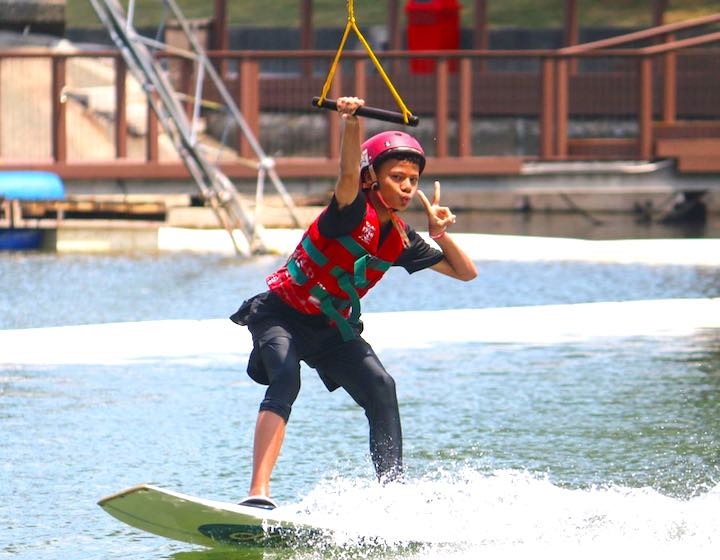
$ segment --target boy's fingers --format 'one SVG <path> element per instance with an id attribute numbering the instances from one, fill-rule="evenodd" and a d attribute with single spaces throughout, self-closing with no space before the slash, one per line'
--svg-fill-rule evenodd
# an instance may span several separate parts
<path id="1" fill-rule="evenodd" d="M 452 214 L 441 220 L 443 226 L 453 225 L 456 221 L 456 217 Z"/>
<path id="2" fill-rule="evenodd" d="M 440 182 L 435 180 L 434 185 L 434 192 L 433 205 L 438 205 L 440 200 Z"/>
<path id="3" fill-rule="evenodd" d="M 432 211 L 432 207 L 429 201 L 425 195 L 421 190 L 417 190 L 417 194 L 426 210 L 426 211 L 430 212 Z"/>
<path id="4" fill-rule="evenodd" d="M 337 111 L 343 115 L 350 114 L 354 114 L 358 108 L 364 105 L 364 100 L 356 97 L 341 97 L 336 100 Z"/>

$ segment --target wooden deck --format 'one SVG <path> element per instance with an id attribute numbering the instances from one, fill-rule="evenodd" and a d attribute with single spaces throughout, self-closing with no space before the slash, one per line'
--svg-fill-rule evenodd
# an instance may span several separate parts
<path id="1" fill-rule="evenodd" d="M 720 173 L 720 122 L 694 122 L 680 123 L 667 124 L 661 123 L 656 126 L 656 146 L 655 150 L 658 157 L 676 159 L 678 171 L 682 173 Z"/>

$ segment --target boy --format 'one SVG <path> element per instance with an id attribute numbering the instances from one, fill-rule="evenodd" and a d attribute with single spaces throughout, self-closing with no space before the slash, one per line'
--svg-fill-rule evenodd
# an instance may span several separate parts
<path id="1" fill-rule="evenodd" d="M 432 204 L 417 187 L 426 162 L 422 147 L 412 136 L 396 131 L 379 133 L 361 145 L 358 122 L 354 113 L 365 101 L 354 97 L 338 98 L 336 107 L 343 121 L 340 170 L 332 201 L 305 233 L 302 240 L 285 265 L 267 279 L 269 290 L 246 301 L 230 319 L 249 328 L 254 345 L 247 368 L 251 379 L 268 386 L 256 423 L 250 495 L 241 504 L 274 509 L 269 490 L 270 475 L 279 455 L 292 405 L 300 390 L 300 360 L 315 368 L 329 391 L 342 386 L 365 411 L 370 427 L 370 453 L 380 481 L 395 480 L 402 472 L 402 434 L 394 381 L 361 334 L 360 299 L 381 277 L 390 266 L 403 266 L 410 273 L 427 268 L 466 282 L 478 275 L 474 264 L 445 231 L 456 219 L 448 208 L 439 206 L 440 186 L 436 181 Z M 409 207 L 416 191 L 427 213 L 429 234 L 442 250 L 432 248 L 396 215 Z"/>

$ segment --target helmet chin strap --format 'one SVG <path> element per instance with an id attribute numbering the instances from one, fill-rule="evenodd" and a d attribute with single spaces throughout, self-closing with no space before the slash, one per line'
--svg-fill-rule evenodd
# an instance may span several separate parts
<path id="1" fill-rule="evenodd" d="M 372 165 L 368 167 L 371 179 L 373 181 L 372 186 L 372 191 L 385 209 L 386 209 L 390 217 L 390 219 L 394 227 L 401 237 L 404 247 L 408 247 L 411 245 L 404 226 L 397 215 L 397 210 L 389 206 L 381 194 L 378 181 Z"/>

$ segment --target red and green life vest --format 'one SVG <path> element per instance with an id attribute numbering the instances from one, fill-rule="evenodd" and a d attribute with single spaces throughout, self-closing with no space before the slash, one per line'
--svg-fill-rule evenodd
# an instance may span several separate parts
<path id="1" fill-rule="evenodd" d="M 403 241 L 394 227 L 380 245 L 380 220 L 373 206 L 367 201 L 365 218 L 350 234 L 336 238 L 329 238 L 321 235 L 318 226 L 319 217 L 311 224 L 293 253 L 283 267 L 266 278 L 269 288 L 288 304 L 300 312 L 311 314 L 326 314 L 336 325 L 345 341 L 355 337 L 351 325 L 358 322 L 361 310 L 360 300 L 381 278 L 403 251 Z"/>

